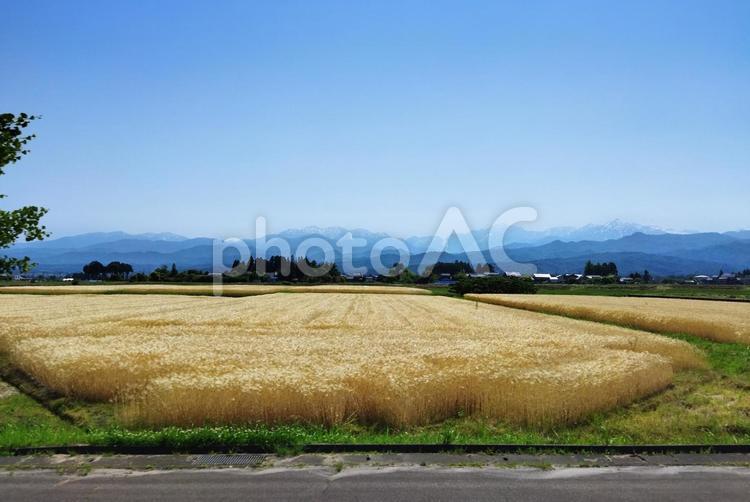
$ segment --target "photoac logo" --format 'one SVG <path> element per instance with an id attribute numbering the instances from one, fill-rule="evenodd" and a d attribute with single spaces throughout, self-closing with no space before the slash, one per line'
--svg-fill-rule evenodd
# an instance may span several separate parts
<path id="1" fill-rule="evenodd" d="M 371 273 L 385 277 L 392 277 L 403 273 L 406 268 L 415 267 L 415 273 L 423 277 L 428 276 L 448 248 L 451 238 L 456 237 L 463 253 L 474 270 L 487 270 L 490 265 L 498 271 L 528 275 L 538 272 L 536 266 L 530 263 L 519 263 L 508 257 L 504 246 L 505 236 L 509 228 L 518 223 L 536 221 L 538 214 L 535 208 L 527 207 L 515 207 L 501 214 L 488 229 L 486 246 L 482 249 L 461 210 L 451 206 L 444 214 L 425 251 L 421 251 L 422 257 L 416 264 L 412 264 L 412 251 L 405 241 L 392 237 L 382 238 L 371 245 L 366 265 L 354 265 L 355 250 L 365 248 L 370 244 L 366 239 L 355 237 L 350 231 L 333 243 L 319 236 L 311 236 L 302 240 L 293 249 L 289 240 L 280 236 L 269 236 L 265 217 L 256 217 L 254 238 L 250 241 L 255 252 L 247 242 L 239 238 L 217 239 L 213 240 L 213 277 L 214 295 L 222 296 L 225 279 L 235 279 L 252 272 L 259 278 L 274 277 L 288 278 L 292 273 L 310 278 L 322 278 L 334 269 L 348 277 L 361 277 Z M 232 266 L 228 266 L 225 262 L 228 255 L 232 256 Z M 312 252 L 322 260 L 309 259 Z M 383 256 L 388 251 L 388 263 L 384 263 Z M 274 267 L 274 272 L 269 272 L 269 266 Z"/>

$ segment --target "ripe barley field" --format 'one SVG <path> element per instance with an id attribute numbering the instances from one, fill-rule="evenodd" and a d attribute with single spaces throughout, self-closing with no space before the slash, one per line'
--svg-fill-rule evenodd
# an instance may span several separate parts
<path id="1" fill-rule="evenodd" d="M 464 298 L 487 303 L 545 313 L 563 315 L 588 320 L 604 322 L 660 333 L 683 333 L 721 342 L 750 344 L 750 303 L 658 298 L 615 297 L 572 295 L 526 295 L 470 294 Z"/>
<path id="2" fill-rule="evenodd" d="M 69 396 L 94 401 L 115 401 L 120 422 L 129 426 L 308 423 L 329 425 L 351 422 L 404 426 L 435 423 L 458 415 L 495 418 L 518 424 L 555 424 L 575 422 L 593 412 L 623 405 L 668 387 L 676 370 L 704 366 L 702 356 L 688 343 L 644 332 L 436 296 L 331 293 L 324 295 L 285 293 L 242 298 L 221 298 L 155 295 L 84 295 L 46 296 L 12 295 L 0 297 L 0 350 L 18 367 L 44 385 Z"/>
<path id="3" fill-rule="evenodd" d="M 12 286 L 0 287 L 0 294 L 28 294 L 51 295 L 86 294 L 153 294 L 162 295 L 167 294 L 201 296 L 212 296 L 215 292 L 212 284 L 194 284 L 190 285 L 168 284 L 111 284 L 109 285 L 74 285 L 52 286 Z M 315 293 L 405 294 L 431 294 L 428 290 L 420 288 L 396 286 L 331 284 L 303 286 L 252 284 L 226 284 L 221 287 L 221 296 L 236 297 L 252 296 L 282 292 Z"/>

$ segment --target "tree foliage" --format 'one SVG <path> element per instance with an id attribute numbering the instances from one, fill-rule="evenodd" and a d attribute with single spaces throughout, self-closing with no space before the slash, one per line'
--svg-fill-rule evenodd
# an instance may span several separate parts
<path id="1" fill-rule="evenodd" d="M 461 295 L 469 293 L 501 293 L 532 294 L 537 292 L 536 287 L 530 279 L 526 278 L 498 276 L 473 278 L 469 277 L 460 277 L 457 281 L 450 289 L 454 292 Z"/>
<path id="2" fill-rule="evenodd" d="M 130 264 L 117 261 L 113 261 L 108 264 L 105 268 L 105 272 L 110 279 L 121 280 L 126 280 L 130 277 L 128 276 L 133 272 L 133 268 Z"/>
<path id="3" fill-rule="evenodd" d="M 408 284 L 425 283 L 429 281 L 429 276 L 425 276 L 421 277 L 413 272 L 403 263 L 395 263 L 389 270 L 387 275 L 379 275 L 377 279 L 380 282 L 395 284 L 395 283 L 404 284 Z"/>
<path id="4" fill-rule="evenodd" d="M 652 282 L 653 278 L 648 270 L 644 270 L 643 275 L 639 272 L 633 272 L 628 276 L 636 282 L 648 283 Z"/>
<path id="5" fill-rule="evenodd" d="M 618 276 L 618 270 L 616 264 L 613 262 L 594 263 L 590 260 L 586 262 L 584 269 L 584 275 L 598 275 L 606 277 L 607 276 Z"/>
<path id="6" fill-rule="evenodd" d="M 106 267 L 102 263 L 98 261 L 93 261 L 83 266 L 83 273 L 86 279 L 102 279 L 106 271 Z"/>
<path id="7" fill-rule="evenodd" d="M 468 274 L 475 273 L 474 269 L 470 263 L 457 260 L 451 263 L 449 262 L 437 262 L 432 268 L 431 273 L 436 275 L 445 274 L 455 275 L 461 273 Z"/>
<path id="8" fill-rule="evenodd" d="M 82 274 L 77 274 L 80 278 L 92 280 L 92 279 L 99 280 L 109 279 L 112 280 L 127 280 L 133 271 L 133 267 L 130 264 L 117 261 L 111 262 L 105 266 L 100 262 L 95 260 L 83 266 Z"/>
<path id="9" fill-rule="evenodd" d="M 40 224 L 41 218 L 47 213 L 47 209 L 35 206 L 26 206 L 15 210 L 0 210 L 0 249 L 4 249 L 9 247 L 22 237 L 27 241 L 42 240 L 49 235 L 44 226 Z M 3 112 L 0 116 L 0 175 L 5 174 L 5 168 L 9 165 L 15 163 L 28 153 L 26 146 L 36 136 L 24 134 L 24 131 L 37 116 L 21 113 L 17 115 Z M 32 265 L 28 257 L 16 258 L 5 256 L 0 256 L 0 274 L 9 274 L 16 270 L 27 272 Z M 0 194 L 0 198 L 4 198 L 5 194 Z"/>
<path id="10" fill-rule="evenodd" d="M 294 282 L 316 283 L 329 282 L 339 282 L 343 280 L 340 272 L 335 263 L 318 262 L 306 257 L 287 257 L 275 255 L 268 258 L 256 258 L 250 257 L 247 263 L 235 259 L 232 268 L 232 273 L 225 276 L 224 280 L 228 282 L 237 282 L 279 280 Z M 317 272 L 311 275 L 309 271 Z"/>

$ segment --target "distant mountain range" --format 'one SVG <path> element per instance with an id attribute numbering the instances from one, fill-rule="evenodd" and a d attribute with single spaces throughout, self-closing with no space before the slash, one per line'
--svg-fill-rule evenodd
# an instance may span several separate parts
<path id="1" fill-rule="evenodd" d="M 615 261 L 623 274 L 647 269 L 655 276 L 702 274 L 716 274 L 719 270 L 732 271 L 750 268 L 750 229 L 721 233 L 674 233 L 651 227 L 616 220 L 603 225 L 588 225 L 579 228 L 561 227 L 540 231 L 512 227 L 506 235 L 506 252 L 514 261 L 535 264 L 540 271 L 557 274 L 580 272 L 586 261 Z M 9 249 L 6 254 L 17 257 L 28 256 L 38 264 L 35 273 L 70 273 L 80 271 L 83 265 L 93 260 L 104 262 L 119 261 L 132 264 L 135 270 L 148 272 L 161 265 L 175 263 L 179 269 L 194 268 L 208 270 L 213 266 L 213 239 L 204 237 L 190 238 L 170 233 L 129 234 L 124 232 L 102 232 L 85 234 L 38 242 L 20 243 Z M 340 266 L 344 259 L 336 242 L 348 233 L 367 242 L 365 246 L 354 248 L 351 259 L 355 266 L 369 266 L 370 251 L 376 242 L 391 235 L 360 229 L 306 227 L 284 231 L 266 238 L 281 237 L 288 241 L 293 252 L 304 239 L 314 236 L 328 241 L 337 252 L 336 261 Z M 432 238 L 428 236 L 413 236 L 403 239 L 412 255 L 410 267 L 415 268 L 424 257 Z M 444 254 L 428 256 L 433 260 L 451 261 L 468 259 L 455 235 L 446 244 Z M 491 261 L 488 249 L 488 229 L 472 231 L 486 261 Z M 382 263 L 390 264 L 399 258 L 393 249 L 383 252 Z M 225 261 L 230 261 L 240 255 L 229 249 L 225 255 Z M 314 248 L 308 256 L 321 261 L 323 255 Z M 248 247 L 254 251 L 255 241 L 246 240 Z M 274 254 L 279 252 L 272 248 L 270 252 Z"/>
<path id="2" fill-rule="evenodd" d="M 522 227 L 511 227 L 506 234 L 506 245 L 512 244 L 513 246 L 536 245 L 544 244 L 558 240 L 563 242 L 588 241 L 603 241 L 617 239 L 637 233 L 656 235 L 669 233 L 656 227 L 631 223 L 617 219 L 603 225 L 589 224 L 582 227 L 556 227 L 540 231 L 527 230 Z"/>

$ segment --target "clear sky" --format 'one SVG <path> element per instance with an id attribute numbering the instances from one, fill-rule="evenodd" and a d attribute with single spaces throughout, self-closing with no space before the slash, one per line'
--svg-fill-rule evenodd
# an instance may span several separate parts
<path id="1" fill-rule="evenodd" d="M 408 234 L 432 232 L 447 206 L 459 206 L 474 227 L 486 227 L 501 211 L 520 204 L 538 208 L 540 227 L 604 222 L 614 218 L 675 228 L 719 231 L 750 226 L 750 1 L 513 2 L 405 1 L 202 2 L 176 1 L 91 2 L 26 0 L 4 3 L 0 33 L 3 61 L 0 83 L 0 111 L 41 113 L 31 154 L 0 179 L 3 209 L 31 202 L 51 208 L 46 223 L 57 236 L 97 230 L 170 231 L 191 235 L 248 236 L 256 216 L 266 216 L 270 232 L 290 227 L 339 225 Z"/>

